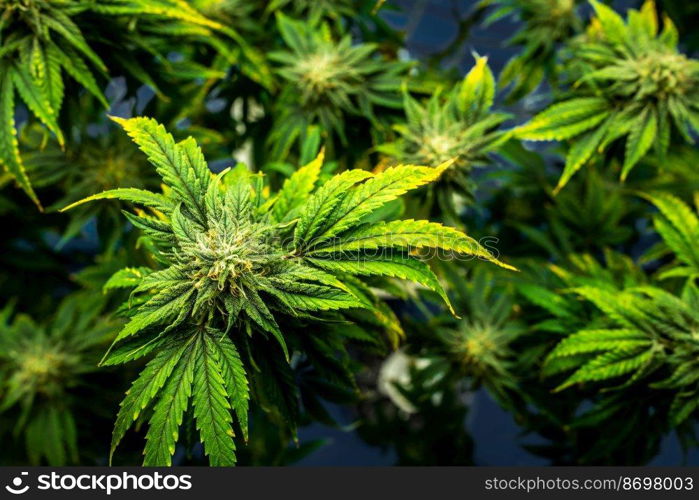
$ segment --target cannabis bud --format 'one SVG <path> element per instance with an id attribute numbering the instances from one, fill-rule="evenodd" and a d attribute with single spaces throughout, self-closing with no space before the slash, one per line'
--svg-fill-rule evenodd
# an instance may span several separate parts
<path id="1" fill-rule="evenodd" d="M 115 198 L 133 202 L 148 208 L 126 216 L 147 238 L 161 269 L 127 268 L 114 275 L 105 287 L 132 287 L 136 306 L 102 363 L 116 364 L 156 353 L 124 398 L 113 435 L 112 452 L 145 407 L 153 406 L 145 453 L 145 464 L 170 464 L 182 419 L 191 398 L 196 425 L 212 465 L 224 465 L 236 462 L 231 410 L 235 413 L 243 436 L 247 436 L 248 380 L 241 351 L 251 366 L 259 365 L 248 339 L 272 336 L 280 346 L 287 362 L 290 358 L 287 338 L 279 324 L 298 317 L 310 322 L 323 322 L 325 311 L 367 310 L 378 315 L 383 314 L 369 286 L 360 279 L 369 276 L 386 276 L 411 280 L 437 292 L 449 305 L 445 291 L 428 265 L 410 254 L 412 249 L 435 248 L 477 256 L 507 268 L 478 243 L 458 230 L 427 221 L 406 220 L 372 222 L 367 218 L 379 208 L 407 192 L 436 180 L 452 163 L 433 167 L 402 165 L 377 174 L 352 169 L 319 184 L 323 153 L 293 174 L 276 194 L 271 194 L 262 175 L 252 173 L 243 165 L 215 176 L 209 170 L 199 147 L 191 137 L 177 144 L 163 126 L 148 118 L 116 119 L 145 153 L 166 185 L 163 194 L 134 188 L 115 189 L 86 198 L 72 207 L 91 200 Z"/>

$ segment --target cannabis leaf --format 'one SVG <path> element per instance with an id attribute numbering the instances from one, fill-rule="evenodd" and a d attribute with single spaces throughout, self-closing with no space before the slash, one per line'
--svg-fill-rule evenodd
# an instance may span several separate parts
<path id="1" fill-rule="evenodd" d="M 677 31 L 669 17 L 663 18 L 663 29 L 660 33 L 654 0 L 647 0 L 639 11 L 631 9 L 626 22 L 609 7 L 594 0 L 590 0 L 596 14 L 584 38 L 572 46 L 568 69 L 571 75 L 577 75 L 575 96 L 551 106 L 537 115 L 528 123 L 514 130 L 519 138 L 537 141 L 570 140 L 571 145 L 557 189 L 563 188 L 572 176 L 597 153 L 606 151 L 612 143 L 626 136 L 625 152 L 620 179 L 625 179 L 633 167 L 653 148 L 661 157 L 665 155 L 673 137 L 677 134 L 686 142 L 693 142 L 691 130 L 699 131 L 699 63 L 678 52 Z"/>
<path id="2" fill-rule="evenodd" d="M 699 218 L 697 214 L 699 210 L 699 196 L 695 194 L 695 210 L 678 198 L 668 193 L 657 192 L 642 195 L 657 207 L 660 212 L 654 219 L 654 225 L 656 230 L 664 240 L 664 246 L 650 250 L 649 254 L 656 258 L 666 255 L 670 251 L 675 254 L 677 262 L 670 262 L 661 272 L 658 278 L 663 279 L 675 277 L 684 277 L 693 279 L 699 276 L 699 251 L 696 246 L 699 239 Z"/>
<path id="3" fill-rule="evenodd" d="M 126 216 L 152 242 L 156 259 L 163 267 L 148 273 L 137 269 L 125 269 L 110 280 L 108 287 L 135 285 L 132 297 L 142 297 L 103 362 L 110 365 L 156 353 L 124 398 L 113 434 L 112 454 L 128 429 L 146 408 L 152 408 L 144 464 L 169 466 L 184 413 L 191 404 L 200 439 L 212 465 L 229 465 L 235 462 L 233 411 L 244 436 L 247 432 L 248 370 L 260 364 L 248 350 L 248 336 L 272 337 L 289 360 L 287 337 L 280 326 L 293 318 L 322 322 L 324 312 L 364 309 L 385 315 L 369 288 L 354 277 L 383 276 L 413 279 L 449 299 L 431 268 L 410 254 L 412 249 L 433 248 L 476 256 L 507 268 L 477 242 L 455 229 L 426 221 L 367 222 L 366 218 L 391 200 L 437 179 L 450 165 L 436 167 L 400 166 L 375 174 L 364 171 L 347 171 L 317 186 L 324 153 L 292 175 L 277 193 L 270 194 L 263 177 L 250 172 L 242 165 L 213 177 L 196 143 L 190 137 L 177 144 L 161 125 L 149 118 L 115 119 L 148 157 L 166 186 L 163 195 L 136 189 L 118 189 L 91 196 L 67 208 L 92 200 L 119 198 L 148 208 Z"/>

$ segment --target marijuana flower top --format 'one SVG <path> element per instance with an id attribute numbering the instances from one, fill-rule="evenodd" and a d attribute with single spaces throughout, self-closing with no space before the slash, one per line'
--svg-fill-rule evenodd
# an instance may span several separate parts
<path id="1" fill-rule="evenodd" d="M 455 194 L 471 199 L 474 185 L 470 175 L 473 168 L 488 163 L 488 154 L 493 151 L 507 139 L 508 135 L 497 128 L 511 116 L 505 113 L 493 112 L 492 107 L 495 95 L 495 80 L 485 57 L 476 57 L 476 63 L 463 80 L 446 93 L 435 92 L 424 106 L 405 91 L 404 100 L 407 123 L 393 125 L 399 137 L 396 141 L 380 145 L 376 148 L 401 163 L 436 166 L 455 158 L 454 167 L 448 170 L 435 188 L 440 192 L 434 196 L 439 200 L 441 211 L 455 216 L 456 209 Z"/>
<path id="2" fill-rule="evenodd" d="M 433 181 L 452 164 L 448 162 L 435 168 L 404 165 L 375 174 L 361 170 L 349 170 L 316 187 L 324 154 L 292 175 L 277 194 L 271 195 L 262 175 L 250 173 L 244 165 L 213 177 L 193 138 L 176 143 L 160 124 L 148 118 L 116 119 L 146 154 L 165 183 L 163 194 L 132 188 L 110 190 L 77 203 L 109 197 L 132 201 L 152 210 L 126 216 L 147 237 L 161 269 L 126 269 L 113 276 L 106 287 L 134 286 L 135 311 L 103 361 L 108 365 L 138 358 L 150 352 L 157 353 L 126 395 L 114 431 L 112 452 L 140 412 L 156 399 L 147 437 L 145 465 L 170 464 L 181 421 L 193 395 L 193 414 L 212 465 L 232 464 L 235 460 L 231 408 L 235 411 L 244 436 L 247 432 L 248 382 L 239 350 L 248 353 L 250 365 L 256 366 L 247 338 L 270 335 L 277 341 L 288 363 L 290 353 L 280 323 L 290 317 L 323 322 L 323 311 L 354 309 L 375 309 L 371 291 L 357 276 L 388 276 L 412 280 L 436 291 L 448 303 L 448 297 L 428 265 L 410 254 L 411 249 L 434 248 L 481 257 L 507 268 L 474 240 L 454 229 L 426 221 L 407 220 L 370 222 L 369 215 L 406 192 Z"/>
<path id="3" fill-rule="evenodd" d="M 269 58 L 279 64 L 277 72 L 285 81 L 277 111 L 277 123 L 270 138 L 280 150 L 276 156 L 283 156 L 296 138 L 304 134 L 309 125 L 318 124 L 327 132 L 337 136 L 343 144 L 347 143 L 345 125 L 347 115 L 359 115 L 370 120 L 375 120 L 374 107 L 401 108 L 399 89 L 407 69 L 411 66 L 410 62 L 393 61 L 380 56 L 377 45 L 370 43 L 353 44 L 350 34 L 344 34 L 336 41 L 325 25 L 319 27 L 302 23 L 278 14 L 278 27 L 288 49 L 269 54 Z"/>
<path id="4" fill-rule="evenodd" d="M 652 147 L 662 157 L 667 151 L 673 131 L 691 143 L 691 130 L 699 131 L 699 63 L 677 52 L 678 36 L 672 21 L 666 17 L 663 21 L 664 29 L 660 32 L 654 1 L 648 0 L 640 11 L 630 10 L 627 23 L 612 9 L 594 0 L 590 0 L 596 13 L 584 37 L 573 43 L 567 67 L 571 77 L 575 77 L 576 96 L 550 107 L 516 130 L 518 137 L 529 140 L 572 140 L 564 171 L 559 181 L 558 189 L 562 188 L 576 171 L 586 164 L 596 151 L 603 152 L 615 141 L 626 136 L 626 143 L 621 174 L 622 181 Z"/>

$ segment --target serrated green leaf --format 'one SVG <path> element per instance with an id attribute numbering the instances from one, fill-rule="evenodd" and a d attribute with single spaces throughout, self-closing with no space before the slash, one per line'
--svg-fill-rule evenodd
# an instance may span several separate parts
<path id="1" fill-rule="evenodd" d="M 87 197 L 63 208 L 59 211 L 63 212 L 92 201 L 107 199 L 117 199 L 122 201 L 126 201 L 138 204 L 158 210 L 168 215 L 174 208 L 174 203 L 164 195 L 140 189 L 132 188 L 118 188 Z"/>
<path id="2" fill-rule="evenodd" d="M 14 177 L 18 184 L 27 194 L 37 206 L 42 207 L 31 185 L 20 155 L 15 125 L 14 92 L 10 68 L 4 63 L 0 62 L 0 164 Z"/>
<path id="3" fill-rule="evenodd" d="M 573 144 L 570 150 L 566 156 L 566 163 L 562 174 L 555 189 L 555 194 L 566 185 L 570 179 L 593 155 L 596 151 L 613 120 L 607 119 L 603 124 L 596 129 L 588 132 L 583 136 L 578 138 Z"/>
<path id="4" fill-rule="evenodd" d="M 234 435 L 232 424 L 231 408 L 222 374 L 223 370 L 220 360 L 220 352 L 211 345 L 206 339 L 205 334 L 201 333 L 195 344 L 196 356 L 193 383 L 193 405 L 196 424 L 204 450 L 212 466 L 233 466 L 236 461 Z"/>
<path id="5" fill-rule="evenodd" d="M 625 180 L 629 172 L 650 149 L 656 137 L 657 127 L 657 118 L 655 112 L 646 110 L 639 118 L 635 126 L 631 128 L 626 144 L 626 149 L 623 167 L 622 168 L 621 179 Z"/>
<path id="6" fill-rule="evenodd" d="M 288 179 L 284 183 L 275 200 L 272 210 L 272 213 L 276 221 L 289 220 L 293 214 L 292 210 L 295 209 L 305 202 L 313 189 L 318 178 L 324 159 L 324 153 L 322 150 L 313 161 L 302 167 L 297 171 Z"/>
<path id="7" fill-rule="evenodd" d="M 562 140 L 574 137 L 594 127 L 610 115 L 609 105 L 604 98 L 596 97 L 584 97 L 571 99 L 551 106 L 537 115 L 528 123 L 515 129 L 514 133 L 519 139 L 540 141 L 557 140 Z"/>
<path id="8" fill-rule="evenodd" d="M 165 183 L 179 195 L 188 208 L 196 214 L 200 223 L 204 224 L 206 216 L 203 200 L 208 186 L 209 173 L 197 147 L 191 140 L 187 140 L 177 145 L 172 137 L 161 124 L 152 119 L 142 117 L 126 119 L 111 117 L 114 121 L 121 125 L 138 146 L 148 157 L 149 161 L 153 164 Z"/>
<path id="9" fill-rule="evenodd" d="M 57 123 L 57 116 L 56 112 L 53 108 L 49 98 L 45 93 L 41 85 L 37 83 L 26 68 L 16 66 L 11 69 L 11 72 L 15 88 L 33 114 L 52 132 L 55 134 L 60 145 L 63 146 L 65 141 L 62 133 Z"/>
<path id="10" fill-rule="evenodd" d="M 654 354 L 652 350 L 643 350 L 638 347 L 632 347 L 628 349 L 614 350 L 602 353 L 584 365 L 572 375 L 562 384 L 556 388 L 557 392 L 577 383 L 601 381 L 619 377 L 637 371 L 653 359 Z"/>
<path id="11" fill-rule="evenodd" d="M 120 406 L 113 432 L 110 453 L 110 461 L 118 445 L 130 427 L 140 414 L 157 395 L 168 379 L 188 345 L 187 343 L 182 342 L 178 343 L 172 343 L 163 347 L 159 352 L 146 366 L 127 392 L 125 397 Z"/>
<path id="12" fill-rule="evenodd" d="M 149 427 L 146 437 L 146 443 L 144 451 L 144 466 L 171 466 L 176 443 L 179 435 L 179 428 L 182 423 L 184 414 L 188 406 L 192 390 L 196 357 L 198 353 L 195 343 L 188 343 L 185 349 L 158 395 L 158 401 L 153 408 L 153 414 L 149 421 Z"/>
<path id="13" fill-rule="evenodd" d="M 249 391 L 249 386 L 245 369 L 237 349 L 233 343 L 228 337 L 217 332 L 207 337 L 207 341 L 212 349 L 218 349 L 220 353 L 220 360 L 222 368 L 222 375 L 231 405 L 238 419 L 244 439 L 247 441 L 248 437 L 248 409 L 250 396 Z"/>
<path id="14" fill-rule="evenodd" d="M 378 256 L 355 254 L 333 256 L 331 259 L 310 258 L 306 261 L 327 271 L 347 273 L 358 276 L 389 276 L 409 280 L 423 285 L 435 292 L 442 298 L 452 314 L 456 314 L 446 292 L 437 278 L 428 265 L 421 261 L 400 253 L 389 253 Z"/>
<path id="15" fill-rule="evenodd" d="M 597 329 L 595 330 L 583 330 L 575 333 L 560 342 L 547 358 L 547 362 L 556 358 L 587 353 L 593 353 L 598 351 L 621 350 L 627 350 L 639 347 L 651 345 L 651 340 L 640 331 L 632 329 Z"/>
<path id="16" fill-rule="evenodd" d="M 319 245 L 329 240 L 334 236 L 355 225 L 365 216 L 409 191 L 436 180 L 454 162 L 450 161 L 434 168 L 414 166 L 400 166 L 390 168 L 355 187 L 348 193 L 336 207 L 315 236 L 313 246 Z"/>
<path id="17" fill-rule="evenodd" d="M 433 248 L 481 258 L 513 271 L 515 268 L 498 260 L 495 256 L 479 244 L 476 240 L 453 228 L 427 221 L 418 221 L 410 219 L 362 226 L 334 241 L 326 241 L 318 243 L 306 255 L 312 255 L 384 248 L 399 248 L 411 250 L 417 250 L 423 248 Z"/>

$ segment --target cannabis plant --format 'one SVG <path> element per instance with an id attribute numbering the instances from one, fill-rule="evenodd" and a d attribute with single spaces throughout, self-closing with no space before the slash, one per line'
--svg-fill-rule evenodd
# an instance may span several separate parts
<path id="1" fill-rule="evenodd" d="M 548 343 L 555 341 L 541 368 L 543 376 L 555 381 L 558 391 L 578 391 L 566 409 L 552 408 L 552 403 L 540 397 L 535 404 L 541 408 L 540 415 L 568 412 L 568 417 L 557 417 L 569 425 L 564 439 L 572 439 L 578 462 L 609 463 L 610 456 L 618 456 L 628 463 L 642 463 L 657 453 L 662 436 L 672 429 L 678 430 L 686 446 L 692 438 L 689 418 L 694 410 L 692 404 L 692 364 L 697 324 L 697 290 L 693 281 L 686 281 L 682 293 L 676 294 L 655 286 L 630 257 L 607 250 L 605 266 L 591 256 L 569 256 L 564 265 L 548 265 L 556 278 L 541 286 L 545 281 L 539 269 L 537 279 L 518 285 L 520 292 L 530 301 L 548 312 L 534 328 L 541 332 L 548 332 Z M 656 227 L 667 243 L 660 244 L 650 251 L 646 259 L 666 257 L 670 249 L 678 251 L 677 258 L 661 268 L 658 277 L 662 279 L 692 277 L 691 268 L 685 265 L 692 256 L 687 251 L 691 227 L 696 218 L 685 204 L 666 193 L 646 196 L 662 211 L 656 218 Z M 589 432 L 599 436 L 601 428 L 605 434 L 592 445 L 580 442 Z M 690 231 L 674 226 L 685 218 L 689 223 Z M 578 407 L 581 399 L 586 399 L 590 407 L 582 413 Z M 646 429 L 640 439 L 636 434 L 638 428 Z"/>
<path id="2" fill-rule="evenodd" d="M 516 388 L 516 381 L 511 369 L 514 361 L 514 354 L 511 347 L 514 343 L 525 331 L 525 326 L 514 317 L 515 306 L 510 290 L 507 286 L 498 285 L 494 276 L 488 273 L 476 272 L 468 282 L 460 281 L 456 286 L 462 319 L 451 325 L 445 325 L 437 331 L 437 336 L 443 344 L 446 355 L 458 368 L 460 374 L 470 378 L 474 387 L 483 384 L 495 397 L 502 401 L 508 398 L 507 392 Z"/>
<path id="3" fill-rule="evenodd" d="M 63 98 L 64 86 L 62 79 L 63 70 L 108 106 L 96 82 L 90 65 L 105 73 L 107 67 L 86 42 L 71 16 L 87 9 L 89 5 L 78 2 L 64 2 L 56 3 L 39 0 L 7 0 L 0 5 L 0 35 L 2 42 L 0 57 L 0 160 L 7 170 L 13 174 L 18 183 L 37 204 L 37 199 L 26 175 L 17 144 L 15 120 L 15 91 L 36 117 L 55 134 L 61 146 L 66 142 L 57 122 Z"/>
<path id="4" fill-rule="evenodd" d="M 50 320 L 39 323 L 25 314 L 14 314 L 11 306 L 6 306 L 0 313 L 0 415 L 14 413 L 14 438 L 22 437 L 25 443 L 27 457 L 30 463 L 37 465 L 45 462 L 55 466 L 78 462 L 79 452 L 78 443 L 77 412 L 85 412 L 84 401 L 86 394 L 78 395 L 80 391 L 90 386 L 90 379 L 96 370 L 100 352 L 112 341 L 119 324 L 101 315 L 101 297 L 77 293 L 63 300 Z M 97 403 L 99 397 L 93 392 L 90 405 Z M 10 432 L 6 426 L 1 433 Z"/>
<path id="5" fill-rule="evenodd" d="M 399 18 L 386 11 L 415 2 L 371 0 L 0 0 L 0 335 L 0 421 L 0 464 L 143 463 L 147 465 L 279 465 L 292 463 L 320 445 L 303 439 L 307 426 L 355 430 L 367 443 L 392 451 L 400 464 L 469 464 L 478 459 L 466 420 L 471 399 L 491 398 L 520 428 L 526 449 L 557 464 L 636 464 L 650 461 L 673 430 L 685 447 L 696 446 L 699 309 L 699 154 L 692 142 L 699 131 L 699 64 L 693 57 L 692 8 L 677 0 L 634 0 L 628 13 L 616 14 L 609 0 L 480 0 L 464 11 L 464 1 L 447 7 L 458 32 L 440 48 L 426 31 L 433 13 L 414 8 L 400 32 L 391 27 Z M 496 80 L 479 32 L 496 39 L 505 25 L 512 28 L 499 47 L 512 57 Z M 492 243 L 505 251 L 520 273 L 490 252 Z M 509 110 L 522 118 L 511 128 Z"/>
<path id="6" fill-rule="evenodd" d="M 567 189 L 556 196 L 552 196 L 542 206 L 537 207 L 532 221 L 540 222 L 538 225 L 516 224 L 527 242 L 538 246 L 559 262 L 565 262 L 569 255 L 581 252 L 594 252 L 598 250 L 626 243 L 633 234 L 633 230 L 629 226 L 642 212 L 640 204 L 626 194 L 624 189 L 613 181 L 607 173 L 590 165 L 585 177 L 573 180 Z M 549 193 L 553 186 L 548 184 Z"/>
<path id="7" fill-rule="evenodd" d="M 683 141 L 692 142 L 692 130 L 699 131 L 699 63 L 678 52 L 678 36 L 672 21 L 666 16 L 663 20 L 663 29 L 660 33 L 654 0 L 647 0 L 640 10 L 630 9 L 626 22 L 610 8 L 594 0 L 590 1 L 596 12 L 584 38 L 572 45 L 570 59 L 567 64 L 569 73 L 576 78 L 574 95 L 570 98 L 554 104 L 536 116 L 528 123 L 515 130 L 519 138 L 530 140 L 570 140 L 571 145 L 566 157 L 566 164 L 557 187 L 561 189 L 580 168 L 588 163 L 594 154 L 607 151 L 613 143 L 626 136 L 621 176 L 623 181 L 632 169 L 652 148 L 662 157 L 677 134 Z"/>
<path id="8" fill-rule="evenodd" d="M 664 396 L 639 385 L 632 385 L 613 392 L 592 384 L 577 384 L 552 396 L 553 390 L 565 381 L 565 375 L 579 365 L 580 357 L 569 356 L 554 363 L 548 362 L 548 355 L 575 331 L 605 329 L 611 321 L 604 312 L 570 291 L 585 288 L 599 290 L 608 296 L 618 296 L 626 290 L 647 286 L 648 276 L 626 255 L 606 249 L 602 262 L 590 254 L 569 255 L 561 264 L 545 264 L 539 261 L 522 263 L 522 276 L 515 279 L 516 288 L 526 300 L 519 303 L 522 318 L 526 318 L 531 334 L 523 337 L 513 347 L 520 355 L 517 360 L 517 372 L 520 390 L 516 393 L 525 401 L 510 409 L 526 431 L 537 435 L 537 440 L 546 439 L 539 445 L 526 447 L 558 464 L 585 464 L 644 463 L 656 454 L 666 427 L 666 420 L 655 408 L 662 408 Z"/>
<path id="9" fill-rule="evenodd" d="M 270 2 L 243 0 L 194 0 L 191 5 L 211 19 L 215 19 L 229 29 L 234 29 L 234 40 L 245 57 L 237 57 L 238 61 L 236 69 L 243 75 L 271 90 L 276 87 L 269 64 L 264 55 L 274 49 L 276 39 L 279 33 L 275 20 L 277 13 L 289 15 L 299 19 L 307 20 L 308 24 L 317 25 L 322 22 L 332 22 L 332 32 L 341 34 L 346 31 L 346 22 L 355 20 L 373 7 L 371 0 L 312 1 L 306 0 L 275 0 Z M 230 59 L 224 51 L 220 51 L 212 63 L 213 67 L 225 70 L 230 66 Z M 241 90 L 237 88 L 233 95 L 239 96 Z M 234 45 L 230 50 L 236 50 Z"/>
<path id="10" fill-rule="evenodd" d="M 361 126 L 377 123 L 374 107 L 400 108 L 401 104 L 399 91 L 402 79 L 411 64 L 407 62 L 391 61 L 379 55 L 376 44 L 367 43 L 353 44 L 351 37 L 347 32 L 338 38 L 333 36 L 326 25 L 311 25 L 277 14 L 278 29 L 287 47 L 284 51 L 274 51 L 267 56 L 278 65 L 276 71 L 285 83 L 277 104 L 275 124 L 270 140 L 274 149 L 273 158 L 284 157 L 295 140 L 304 137 L 309 126 L 316 124 L 321 126 L 324 132 L 340 139 L 345 146 L 348 140 L 346 126 L 349 117 L 361 116 L 370 121 Z"/>
<path id="11" fill-rule="evenodd" d="M 424 324 L 417 323 L 410 329 L 420 337 L 410 339 L 410 345 L 419 350 L 422 357 L 431 361 L 423 363 L 424 369 L 436 379 L 443 378 L 459 381 L 469 390 L 475 390 L 483 384 L 496 399 L 505 404 L 509 398 L 509 392 L 517 386 L 512 369 L 515 358 L 512 345 L 526 330 L 524 324 L 515 318 L 512 290 L 495 273 L 485 272 L 479 268 L 466 275 L 452 269 L 448 280 L 457 317 L 442 314 L 433 316 Z"/>
<path id="12" fill-rule="evenodd" d="M 485 57 L 476 56 L 476 63 L 463 80 L 444 95 L 436 91 L 424 106 L 406 92 L 404 94 L 404 107 L 408 123 L 393 125 L 399 137 L 396 141 L 379 145 L 376 149 L 402 163 L 437 166 L 451 159 L 455 159 L 454 167 L 447 171 L 431 196 L 439 201 L 443 212 L 452 213 L 456 211 L 455 195 L 472 199 L 474 184 L 470 174 L 472 169 L 488 163 L 488 154 L 496 149 L 508 136 L 498 128 L 510 115 L 491 111 L 495 94 L 495 80 Z"/>
<path id="13" fill-rule="evenodd" d="M 699 218 L 697 214 L 699 210 L 699 194 L 695 193 L 695 206 L 694 210 L 681 200 L 670 194 L 657 192 L 643 195 L 648 199 L 658 208 L 660 213 L 654 218 L 654 227 L 663 240 L 663 242 L 647 252 L 646 259 L 656 259 L 674 255 L 674 259 L 660 269 L 659 279 L 678 278 L 686 278 L 694 281 L 699 275 L 699 252 L 697 248 L 697 242 L 699 242 Z"/>
<path id="14" fill-rule="evenodd" d="M 324 311 L 374 308 L 370 291 L 358 278 L 364 276 L 387 276 L 412 280 L 436 291 L 448 303 L 446 294 L 429 266 L 409 254 L 409 249 L 432 248 L 478 256 L 506 267 L 474 240 L 454 229 L 426 221 L 407 220 L 371 222 L 373 212 L 405 193 L 435 180 L 450 164 L 436 168 L 407 166 L 392 168 L 378 174 L 351 169 L 316 187 L 323 155 L 293 174 L 277 194 L 270 194 L 262 177 L 251 173 L 242 165 L 213 177 L 197 145 L 191 137 L 177 144 L 161 125 L 149 118 L 116 119 L 149 158 L 166 185 L 163 194 L 131 188 L 116 189 L 95 195 L 82 201 L 118 198 L 149 208 L 126 216 L 153 244 L 155 259 L 163 265 L 160 269 L 128 268 L 116 274 L 105 287 L 132 286 L 135 305 L 128 323 L 120 332 L 102 364 L 115 364 L 155 354 L 125 397 L 116 422 L 112 444 L 112 453 L 130 426 L 145 409 L 152 406 L 144 464 L 170 464 L 179 429 L 190 403 L 202 444 L 213 466 L 235 463 L 232 410 L 244 437 L 247 433 L 248 371 L 264 364 L 274 370 L 264 358 L 269 346 L 259 353 L 251 351 L 251 339 L 271 336 L 289 361 L 290 353 L 280 323 L 295 318 L 322 320 Z M 263 385 L 276 384 L 262 372 Z"/>
<path id="15" fill-rule="evenodd" d="M 601 328 L 587 328 L 575 332 L 560 342 L 547 358 L 548 373 L 575 370 L 559 387 L 558 391 L 577 384 L 617 383 L 616 389 L 622 389 L 633 384 L 650 384 L 651 390 L 669 390 L 671 402 L 666 408 L 669 427 L 677 427 L 694 414 L 697 407 L 696 393 L 697 389 L 696 378 L 697 332 L 699 328 L 699 292 L 694 285 L 689 285 L 679 297 L 657 287 L 648 286 L 616 293 L 593 287 L 581 287 L 574 291 L 594 304 L 608 317 L 608 324 Z"/>
<path id="16" fill-rule="evenodd" d="M 513 101 L 521 98 L 533 92 L 545 78 L 555 82 L 557 77 L 556 49 L 582 28 L 582 23 L 576 12 L 577 0 L 484 0 L 482 5 L 493 5 L 495 9 L 486 20 L 486 25 L 506 17 L 512 17 L 521 23 L 521 27 L 506 43 L 519 49 L 519 53 L 510 59 L 500 74 L 499 83 L 502 87 L 512 86 L 509 92 L 509 99 Z"/>
<path id="17" fill-rule="evenodd" d="M 221 30 L 234 35 L 233 31 L 205 18 L 185 2 L 178 0 L 111 0 L 104 2 L 82 2 L 71 0 L 57 2 L 46 0 L 4 0 L 0 5 L 0 147 L 0 163 L 12 174 L 19 185 L 38 205 L 39 201 L 26 174 L 16 138 L 15 110 L 17 100 L 21 100 L 35 117 L 53 134 L 61 147 L 65 147 L 67 131 L 60 127 L 59 120 L 67 86 L 64 76 L 68 75 L 93 96 L 106 108 L 108 104 L 99 82 L 115 67 L 134 77 L 138 81 L 159 90 L 155 80 L 133 54 L 136 49 L 143 51 L 149 60 L 167 61 L 165 49 L 160 42 L 163 37 L 172 41 L 171 35 L 201 37 L 223 51 L 225 47 L 222 42 L 217 42 L 216 32 Z M 120 54 L 124 47 L 132 47 L 132 57 L 123 59 Z M 105 36 L 105 30 L 117 25 L 116 35 Z M 105 41 L 115 43 L 117 47 L 105 47 Z M 162 29 L 163 22 L 169 24 L 169 31 Z M 123 20 L 128 20 L 129 26 L 125 26 Z"/>
<path id="18" fill-rule="evenodd" d="M 446 314 L 435 314 L 433 307 L 421 307 L 421 317 L 406 320 L 407 341 L 405 347 L 393 353 L 383 362 L 377 382 L 377 391 L 368 390 L 366 399 L 359 405 L 363 417 L 359 429 L 359 436 L 383 449 L 394 448 L 400 465 L 421 465 L 473 464 L 472 441 L 464 422 L 473 393 L 483 386 L 502 406 L 510 408 L 517 398 L 518 380 L 514 369 L 520 354 L 515 355 L 514 344 L 525 332 L 525 325 L 515 318 L 515 306 L 510 288 L 495 274 L 478 267 L 467 275 L 450 266 L 448 282 L 454 307 L 459 317 Z M 428 306 L 432 303 L 430 291 L 419 296 L 418 305 Z M 377 392 L 389 398 L 373 396 Z"/>
<path id="19" fill-rule="evenodd" d="M 530 327 L 534 332 L 534 339 L 540 353 L 537 365 L 545 353 L 550 350 L 568 333 L 598 324 L 600 314 L 568 291 L 587 287 L 602 290 L 610 294 L 616 294 L 625 289 L 646 286 L 648 281 L 646 276 L 633 260 L 623 254 L 605 248 L 603 253 L 604 257 L 602 262 L 590 254 L 567 254 L 565 261 L 557 264 L 546 264 L 533 260 L 522 265 L 523 276 L 515 281 L 517 292 L 527 300 L 520 304 L 529 320 Z M 553 375 L 546 367 L 539 367 L 545 376 Z"/>

